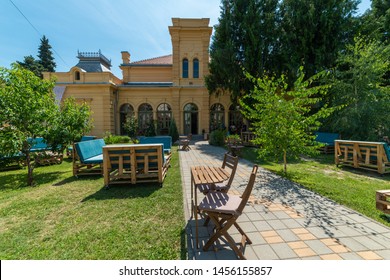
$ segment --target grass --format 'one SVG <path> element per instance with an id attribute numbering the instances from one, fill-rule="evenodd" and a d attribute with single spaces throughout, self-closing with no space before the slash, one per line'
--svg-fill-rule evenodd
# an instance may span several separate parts
<path id="1" fill-rule="evenodd" d="M 304 187 L 357 211 L 385 225 L 390 226 L 390 220 L 383 213 L 376 209 L 375 200 L 375 194 L 376 190 L 390 189 L 390 174 L 382 176 L 374 172 L 364 171 L 346 167 L 337 167 L 334 163 L 334 154 L 328 155 L 319 155 L 314 158 L 307 158 L 296 161 L 291 161 L 287 167 L 287 177 L 291 180 L 300 184 Z M 280 175 L 284 176 L 281 164 L 263 161 L 258 160 L 255 148 L 243 148 L 241 156 L 253 162 L 256 162 L 263 167 Z"/>
<path id="2" fill-rule="evenodd" d="M 34 177 L 37 184 L 35 187 L 26 187 L 26 169 L 0 172 L 0 259 L 93 259 L 117 260 L 122 259 L 186 259 L 186 245 L 185 241 L 182 186 L 177 150 L 173 149 L 171 164 L 162 188 L 157 184 L 117 185 L 104 190 L 102 176 L 78 178 L 73 178 L 71 161 L 67 158 L 62 164 L 44 167 L 37 167 L 34 171 Z"/>

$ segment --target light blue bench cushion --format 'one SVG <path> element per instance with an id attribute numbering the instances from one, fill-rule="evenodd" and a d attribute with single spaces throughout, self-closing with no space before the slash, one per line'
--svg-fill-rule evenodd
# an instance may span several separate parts
<path id="1" fill-rule="evenodd" d="M 338 139 L 339 138 L 339 134 L 335 133 L 319 132 L 317 132 L 315 133 L 316 137 L 316 141 L 327 145 L 330 146 L 334 146 L 334 141 Z"/>
<path id="2" fill-rule="evenodd" d="M 28 142 L 33 145 L 32 146 L 30 149 L 30 152 L 44 151 L 49 149 L 49 148 L 45 141 L 42 137 L 38 137 L 34 139 L 32 138 L 28 138 Z"/>
<path id="3" fill-rule="evenodd" d="M 105 143 L 103 139 L 98 139 L 94 140 L 84 141 L 76 143 L 75 142 L 75 147 L 78 154 L 82 163 L 102 163 L 103 161 L 103 157 L 102 155 L 103 151 L 102 149 L 104 145 L 105 147 Z"/>
<path id="4" fill-rule="evenodd" d="M 140 139 L 140 144 L 157 144 L 162 143 L 164 152 L 169 153 L 171 152 L 172 142 L 172 137 L 170 136 L 159 136 L 149 137 L 141 136 Z"/>
<path id="5" fill-rule="evenodd" d="M 390 146 L 386 143 L 384 143 L 384 147 L 387 157 L 387 159 L 390 163 Z"/>

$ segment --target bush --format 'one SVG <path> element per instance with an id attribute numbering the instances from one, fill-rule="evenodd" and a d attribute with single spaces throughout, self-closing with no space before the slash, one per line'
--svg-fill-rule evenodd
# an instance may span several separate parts
<path id="1" fill-rule="evenodd" d="M 104 138 L 105 143 L 108 144 L 128 143 L 130 143 L 132 142 L 129 136 L 123 136 L 113 135 L 110 133 L 106 133 L 106 136 Z"/>
<path id="2" fill-rule="evenodd" d="M 225 137 L 226 133 L 225 130 L 215 130 L 210 133 L 209 142 L 210 145 L 219 146 L 223 146 L 225 142 Z"/>
<path id="3" fill-rule="evenodd" d="M 175 143 L 179 138 L 179 134 L 176 124 L 174 117 L 173 119 L 172 117 L 171 122 L 169 128 L 169 133 L 168 131 L 169 136 L 173 137 L 172 138 L 172 142 Z"/>

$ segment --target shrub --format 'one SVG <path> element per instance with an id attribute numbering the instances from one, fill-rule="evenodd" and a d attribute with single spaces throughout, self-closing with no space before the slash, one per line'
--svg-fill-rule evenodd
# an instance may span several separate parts
<path id="1" fill-rule="evenodd" d="M 126 143 L 130 143 L 132 142 L 129 136 L 124 136 L 112 135 L 112 134 L 108 132 L 105 136 L 104 139 L 105 143 L 108 144 Z"/>
<path id="2" fill-rule="evenodd" d="M 168 135 L 172 137 L 172 141 L 173 143 L 177 141 L 179 138 L 179 134 L 176 124 L 174 117 L 173 119 L 172 117 L 171 122 L 169 127 L 169 131 Z"/>
<path id="3" fill-rule="evenodd" d="M 215 130 L 210 133 L 209 142 L 210 145 L 219 146 L 223 146 L 225 142 L 225 137 L 226 133 L 225 130 L 222 130 L 218 129 L 220 130 Z"/>

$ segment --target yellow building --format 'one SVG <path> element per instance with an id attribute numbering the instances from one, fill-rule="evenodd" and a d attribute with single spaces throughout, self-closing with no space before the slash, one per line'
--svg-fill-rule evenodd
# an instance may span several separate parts
<path id="1" fill-rule="evenodd" d="M 55 91 L 59 98 L 66 98 L 72 96 L 77 100 L 86 102 L 91 106 L 94 127 L 91 134 L 101 137 L 107 132 L 115 134 L 124 134 L 122 125 L 126 118 L 132 114 L 137 118 L 142 131 L 153 119 L 157 124 L 157 134 L 167 134 L 171 118 L 175 119 L 180 134 L 200 134 L 204 131 L 208 132 L 218 125 L 228 126 L 235 124 L 237 113 L 232 108 L 229 95 L 218 97 L 209 94 L 204 82 L 204 77 L 208 74 L 209 48 L 212 31 L 207 18 L 197 19 L 191 19 L 173 18 L 169 31 L 172 43 L 172 54 L 140 61 L 132 62 L 130 52 L 122 51 L 122 79 L 117 78 L 111 71 L 111 62 L 100 51 L 96 53 L 78 53 L 79 63 L 66 72 L 45 73 L 45 79 L 54 74 L 57 78 Z"/>

